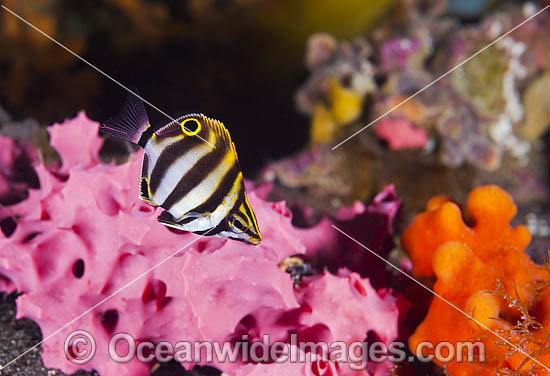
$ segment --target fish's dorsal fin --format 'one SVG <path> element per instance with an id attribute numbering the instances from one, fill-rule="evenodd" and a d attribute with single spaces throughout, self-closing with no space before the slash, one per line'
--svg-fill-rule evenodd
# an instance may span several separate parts
<path id="1" fill-rule="evenodd" d="M 218 138 L 222 141 L 222 143 L 232 151 L 237 160 L 237 154 L 235 146 L 232 140 L 229 132 L 223 123 L 218 120 L 210 118 L 204 115 L 201 116 L 204 120 L 215 133 Z"/>
<path id="2" fill-rule="evenodd" d="M 191 123 L 186 126 L 183 125 L 187 120 L 194 119 L 201 122 L 203 115 L 196 113 L 192 113 L 185 115 L 181 116 L 174 120 L 169 122 L 155 131 L 156 136 L 161 137 L 174 137 L 179 136 L 183 137 L 187 134 L 188 135 L 198 134 L 200 132 L 200 128 L 197 132 L 194 132 L 195 129 L 191 129 Z M 184 128 L 186 132 L 184 134 Z"/>
<path id="3" fill-rule="evenodd" d="M 104 133 L 119 139 L 138 144 L 143 133 L 150 125 L 143 101 L 131 93 L 127 98 L 123 107 L 120 113 L 101 124 L 100 130 Z"/>
<path id="4" fill-rule="evenodd" d="M 214 132 L 216 140 L 216 145 L 222 145 L 228 148 L 234 155 L 237 160 L 237 155 L 235 146 L 227 129 L 223 123 L 218 120 L 208 117 L 206 115 L 198 113 L 191 113 L 180 117 L 173 121 L 166 124 L 154 132 L 157 137 L 177 137 L 196 136 L 200 133 L 208 139 L 207 135 L 201 132 L 204 127 Z M 193 124 L 192 120 L 197 121 L 199 125 Z"/>

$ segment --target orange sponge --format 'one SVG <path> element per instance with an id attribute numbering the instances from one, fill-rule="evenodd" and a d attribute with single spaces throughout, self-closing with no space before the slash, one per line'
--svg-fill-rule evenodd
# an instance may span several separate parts
<path id="1" fill-rule="evenodd" d="M 502 340 L 503 338 L 550 368 L 550 340 L 547 329 L 550 322 L 550 298 L 546 292 L 548 277 L 548 269 L 534 264 L 524 251 L 531 238 L 530 234 L 524 226 L 511 227 L 509 223 L 516 213 L 516 206 L 508 193 L 496 186 L 486 186 L 474 189 L 467 200 L 466 211 L 475 223 L 470 227 L 464 222 L 460 208 L 446 197 L 436 197 L 429 201 L 426 212 L 417 216 L 402 235 L 402 245 L 413 261 L 413 274 L 417 277 L 437 277 L 433 290 L 445 300 L 435 297 L 424 320 L 409 340 L 410 349 L 414 352 L 422 341 L 429 341 L 435 346 L 442 342 L 458 343 L 468 341 L 482 341 L 485 347 L 485 362 L 477 356 L 473 362 L 457 361 L 456 357 L 446 362 L 436 361 L 454 375 L 486 374 L 493 375 L 499 370 L 505 374 L 550 374 L 548 371 Z M 435 351 L 424 348 L 423 355 L 433 354 Z M 500 334 L 501 339 L 486 328 Z"/>

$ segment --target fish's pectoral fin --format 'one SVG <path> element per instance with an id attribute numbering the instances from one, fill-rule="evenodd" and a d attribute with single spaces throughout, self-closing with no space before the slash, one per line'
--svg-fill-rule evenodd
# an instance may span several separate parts
<path id="1" fill-rule="evenodd" d="M 197 212 L 189 212 L 184 215 L 183 215 L 179 221 L 180 222 L 185 221 L 183 222 L 187 221 L 203 217 L 206 214 L 202 214 Z"/>
<path id="2" fill-rule="evenodd" d="M 142 178 L 140 184 L 140 193 L 139 198 L 144 201 L 151 205 L 155 206 L 159 206 L 153 202 L 152 201 L 150 197 L 149 190 L 149 186 L 146 178 Z"/>
<path id="3" fill-rule="evenodd" d="M 109 119 L 101 124 L 100 130 L 104 133 L 117 138 L 137 144 L 138 144 L 143 133 L 150 125 L 144 105 L 143 101 L 134 94 L 130 94 L 127 99 L 121 112 L 117 115 Z"/>
<path id="4" fill-rule="evenodd" d="M 201 223 L 201 221 L 204 225 L 204 221 L 210 222 L 210 226 L 212 221 L 211 217 L 211 213 L 207 212 L 202 213 L 194 212 L 187 212 L 182 218 L 178 220 L 178 223 L 183 224 L 187 224 L 194 221 L 199 221 L 196 223 Z"/>
<path id="5" fill-rule="evenodd" d="M 146 153 L 143 158 L 141 174 L 140 181 L 140 191 L 139 198 L 144 201 L 154 206 L 159 206 L 152 202 L 152 196 L 149 185 L 149 180 L 147 176 L 148 164 L 148 158 Z"/>

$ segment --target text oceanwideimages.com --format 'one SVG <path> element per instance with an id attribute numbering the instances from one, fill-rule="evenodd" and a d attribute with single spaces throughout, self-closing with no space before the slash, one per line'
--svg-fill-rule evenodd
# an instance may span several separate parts
<path id="1" fill-rule="evenodd" d="M 286 362 L 305 363 L 321 359 L 333 362 L 346 363 L 353 369 L 358 370 L 364 369 L 369 362 L 381 363 L 388 361 L 395 363 L 419 361 L 424 362 L 436 360 L 444 364 L 451 361 L 460 362 L 483 362 L 485 358 L 485 348 L 483 342 L 461 342 L 457 343 L 445 342 L 434 343 L 422 342 L 417 346 L 414 356 L 407 352 L 407 344 L 402 342 L 385 343 L 380 341 L 369 343 L 359 341 L 348 343 L 342 341 L 324 342 L 299 342 L 297 334 L 290 334 L 290 342 L 270 341 L 270 335 L 264 334 L 261 341 L 252 341 L 246 334 L 238 341 L 227 342 L 209 341 L 182 341 L 174 343 L 166 341 L 153 342 L 137 341 L 128 333 L 116 333 L 110 339 L 108 346 L 109 357 L 116 363 L 127 363 L 136 359 L 143 363 L 175 361 L 186 363 L 208 363 L 247 362 L 260 363 L 271 362 L 282 363 Z M 82 330 L 70 332 L 64 343 L 64 351 L 68 360 L 76 364 L 84 364 L 92 360 L 97 351 L 95 339 L 89 332 Z"/>

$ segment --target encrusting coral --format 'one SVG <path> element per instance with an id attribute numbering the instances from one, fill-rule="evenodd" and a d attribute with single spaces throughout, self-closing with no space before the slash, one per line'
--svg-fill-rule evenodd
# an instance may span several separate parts
<path id="1" fill-rule="evenodd" d="M 325 143 L 331 141 L 340 127 L 348 125 L 361 115 L 365 96 L 376 89 L 376 84 L 374 80 L 374 67 L 368 59 L 372 52 L 370 44 L 363 38 L 358 38 L 351 42 L 344 41 L 340 43 L 330 35 L 325 33 L 319 33 L 311 36 L 308 42 L 308 49 L 306 53 L 306 64 L 313 74 L 308 80 L 298 91 L 296 95 L 296 103 L 299 111 L 312 116 L 311 140 L 317 143 Z"/>
<path id="2" fill-rule="evenodd" d="M 528 3 L 523 6 L 510 5 L 509 11 L 491 13 L 475 23 L 462 23 L 445 11 L 446 1 L 404 1 L 402 7 L 366 34 L 344 41 L 325 33 L 312 34 L 309 40 L 305 60 L 310 75 L 295 95 L 297 109 L 311 117 L 310 144 L 298 154 L 267 164 L 260 179 L 274 183 L 272 198 L 285 198 L 292 208 L 302 206 L 320 213 L 334 214 L 341 206 L 372 197 L 386 184 L 394 184 L 410 214 L 423 209 L 423 203 L 432 196 L 445 192 L 462 201 L 474 186 L 496 184 L 511 192 L 521 208 L 527 204 L 544 207 L 547 200 L 547 158 L 540 152 L 544 146 L 543 136 L 548 128 L 548 105 L 544 91 L 548 89 L 550 63 L 547 38 L 542 37 L 550 20 L 546 11 L 447 75 L 450 70 L 537 11 L 537 5 Z"/>
<path id="3" fill-rule="evenodd" d="M 392 149 L 425 147 L 430 136 L 441 164 L 452 167 L 470 164 L 482 170 L 494 171 L 501 166 L 505 154 L 509 154 L 521 165 L 526 165 L 529 161 L 533 144 L 548 128 L 548 101 L 538 99 L 548 87 L 548 70 L 550 66 L 546 53 L 547 43 L 541 33 L 548 25 L 550 17 L 542 13 L 531 25 L 501 39 L 470 62 L 463 62 L 536 11 L 536 6 L 526 4 L 522 8 L 514 7 L 508 12 L 499 12 L 486 17 L 479 24 L 462 26 L 442 13 L 405 16 L 408 22 L 390 19 L 373 31 L 371 39 L 361 38 L 339 42 L 328 34 L 315 34 L 310 37 L 305 63 L 311 72 L 310 78 L 298 91 L 296 97 L 297 107 L 301 112 L 311 115 L 311 139 L 313 143 L 335 142 L 357 131 L 373 120 L 392 112 L 385 120 L 372 125 L 379 136 L 387 141 Z M 414 142 L 404 144 L 400 132 L 403 128 L 416 137 Z M 412 10 L 405 7 L 405 14 Z M 400 105 L 406 98 L 408 103 Z"/>
<path id="4" fill-rule="evenodd" d="M 408 341 L 413 353 L 421 341 L 429 341 L 435 345 L 444 341 L 455 344 L 461 341 L 482 341 L 485 347 L 485 361 L 480 360 L 478 352 L 474 362 L 459 362 L 455 358 L 446 363 L 438 362 L 454 375 L 534 374 L 543 375 L 550 374 L 524 354 L 528 354 L 545 365 L 550 367 L 550 355 L 547 350 L 548 346 L 550 317 L 548 286 L 548 269 L 534 264 L 524 251 L 532 236 L 525 226 L 511 227 L 509 223 L 516 214 L 516 207 L 510 195 L 496 186 L 484 186 L 471 191 L 463 215 L 474 223 L 470 226 L 465 223 L 460 208 L 446 197 L 436 197 L 428 202 L 426 212 L 418 215 L 402 235 L 402 245 L 413 261 L 413 274 L 417 277 L 437 276 L 437 280 L 433 288 L 436 293 L 477 320 L 473 321 L 438 297 L 434 297 L 426 317 Z M 499 334 L 500 338 L 486 330 L 484 326 Z M 431 353 L 424 348 L 423 355 Z"/>
<path id="5" fill-rule="evenodd" d="M 233 342 L 246 333 L 249 341 L 261 340 L 263 334 L 271 334 L 270 341 L 289 341 L 290 333 L 296 333 L 299 339 L 319 341 L 364 341 L 369 330 L 386 343 L 397 338 L 399 310 L 396 299 L 386 287 L 375 291 L 368 278 L 343 268 L 333 274 L 326 271 L 302 279 L 295 288 L 293 279 L 278 266 L 288 256 L 303 255 L 313 258 L 317 252 L 354 252 L 354 245 L 342 242 L 340 234 L 332 229 L 328 218 L 310 229 L 298 229 L 291 225 L 291 214 L 283 202 L 265 202 L 266 188 L 249 186 L 249 200 L 257 215 L 264 239 L 260 245 L 255 247 L 238 242 L 173 232 L 157 222 L 158 210 L 139 200 L 137 192 L 141 159 L 133 155 L 129 162 L 118 165 L 101 163 L 98 154 L 103 142 L 98 135 L 98 124 L 89 120 L 81 113 L 77 118 L 49 127 L 51 144 L 59 153 L 62 163 L 58 167 L 35 166 L 41 188 L 29 190 L 28 199 L 0 209 L 1 218 L 8 218 L 13 228 L 0 234 L 0 290 L 24 293 L 17 299 L 17 316 L 34 319 L 40 326 L 44 339 L 71 320 L 111 295 L 109 299 L 44 342 L 42 346 L 44 365 L 70 373 L 80 368 L 97 370 L 102 375 L 147 375 L 153 364 L 139 362 L 135 359 L 125 365 L 117 363 L 108 358 L 107 345 L 112 333 L 127 332 L 138 341 L 210 341 Z M 305 363 L 275 362 L 213 363 L 223 371 L 238 375 L 295 374 L 322 375 L 329 368 L 335 374 L 346 375 L 352 372 L 347 364 L 331 362 L 318 357 Z M 349 224 L 362 228 L 353 218 L 367 219 L 385 217 L 385 223 L 369 236 L 375 250 L 391 239 L 393 218 L 400 203 L 390 186 L 378 200 L 366 208 L 359 203 L 341 220 L 342 226 Z M 75 329 L 83 329 L 93 334 L 97 343 L 96 356 L 81 367 L 68 361 L 63 351 L 63 343 L 68 334 Z M 389 363 L 370 364 L 360 375 L 384 375 Z M 179 249 L 183 250 L 165 262 L 166 258 Z M 189 360 L 183 360 L 185 367 L 195 364 Z"/>

